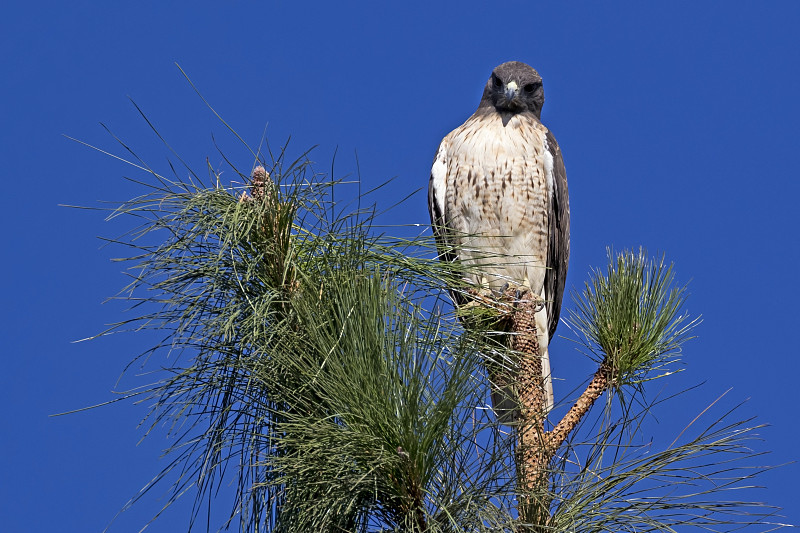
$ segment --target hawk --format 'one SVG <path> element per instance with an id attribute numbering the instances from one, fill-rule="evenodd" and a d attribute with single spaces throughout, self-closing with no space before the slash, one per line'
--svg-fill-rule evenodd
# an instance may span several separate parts
<path id="1" fill-rule="evenodd" d="M 524 63 L 513 61 L 496 66 L 485 86 L 480 104 L 474 114 L 442 140 L 432 166 L 429 184 L 429 211 L 441 259 L 455 261 L 471 267 L 465 270 L 470 281 L 483 289 L 500 290 L 509 285 L 529 289 L 546 303 L 535 315 L 545 388 L 545 401 L 548 412 L 554 405 L 548 345 L 557 327 L 567 271 L 569 252 L 569 210 L 566 174 L 561 152 L 554 136 L 540 121 L 544 99 L 542 79 L 535 69 Z M 492 395 L 493 407 L 502 423 L 516 416 L 514 395 L 495 383 Z"/>

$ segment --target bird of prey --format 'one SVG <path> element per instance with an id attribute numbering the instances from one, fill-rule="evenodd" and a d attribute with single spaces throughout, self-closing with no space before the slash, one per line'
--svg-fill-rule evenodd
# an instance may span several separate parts
<path id="1" fill-rule="evenodd" d="M 545 401 L 548 412 L 554 406 L 548 347 L 557 327 L 567 271 L 569 251 L 569 213 L 567 180 L 561 152 L 554 136 L 540 121 L 544 97 L 542 79 L 535 69 L 524 63 L 513 61 L 496 66 L 485 86 L 480 104 L 474 114 L 442 140 L 433 163 L 429 184 L 429 210 L 441 259 L 457 261 L 470 267 L 465 269 L 469 281 L 484 290 L 499 290 L 508 285 L 528 289 L 546 303 L 535 315 L 545 387 Z M 501 422 L 510 421 L 518 415 L 516 403 L 509 397 L 510 393 L 494 385 L 492 396 L 494 408 Z"/>

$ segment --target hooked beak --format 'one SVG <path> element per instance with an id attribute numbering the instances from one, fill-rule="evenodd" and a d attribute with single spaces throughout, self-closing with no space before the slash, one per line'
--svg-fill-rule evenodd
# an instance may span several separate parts
<path id="1" fill-rule="evenodd" d="M 518 92 L 518 87 L 515 81 L 511 81 L 506 85 L 505 94 L 506 99 L 510 102 L 517 96 Z"/>

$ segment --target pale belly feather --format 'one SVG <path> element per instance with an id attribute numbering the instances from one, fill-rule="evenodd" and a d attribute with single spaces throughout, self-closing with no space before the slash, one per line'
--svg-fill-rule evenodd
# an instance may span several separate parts
<path id="1" fill-rule="evenodd" d="M 544 281 L 548 244 L 548 184 L 552 182 L 552 160 L 544 152 L 546 131 L 540 124 L 529 121 L 523 126 L 518 116 L 514 117 L 504 128 L 498 117 L 496 127 L 487 127 L 485 120 L 481 126 L 470 127 L 470 123 L 451 139 L 447 156 L 450 169 L 445 201 L 449 226 L 455 231 L 460 261 L 466 265 L 483 265 L 469 276 L 477 285 L 484 276 L 492 288 L 499 289 L 506 283 L 521 285 L 527 280 L 534 294 L 540 294 Z"/>

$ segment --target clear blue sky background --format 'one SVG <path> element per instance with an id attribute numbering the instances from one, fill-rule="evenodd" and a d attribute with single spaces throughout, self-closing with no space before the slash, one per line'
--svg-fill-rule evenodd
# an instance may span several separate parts
<path id="1" fill-rule="evenodd" d="M 202 173 L 206 157 L 215 168 L 226 168 L 213 144 L 212 134 L 242 169 L 253 163 L 203 104 L 173 64 L 178 61 L 205 96 L 246 141 L 256 146 L 265 128 L 273 146 L 291 136 L 294 153 L 318 144 L 312 158 L 325 170 L 338 146 L 337 173 L 354 173 L 357 149 L 362 178 L 368 187 L 398 177 L 375 198 L 383 206 L 427 185 L 429 166 L 439 140 L 473 112 L 492 66 L 513 59 L 529 62 L 543 75 L 547 99 L 542 118 L 561 143 L 569 179 L 572 213 L 572 253 L 568 286 L 581 286 L 590 267 L 604 265 L 606 247 L 647 247 L 675 261 L 679 281 L 691 281 L 688 310 L 704 320 L 686 351 L 686 373 L 653 387 L 667 392 L 705 381 L 705 385 L 662 412 L 653 437 L 667 441 L 716 396 L 732 388 L 722 403 L 728 407 L 750 397 L 740 413 L 768 424 L 760 449 L 773 451 L 763 462 L 777 464 L 799 459 L 798 448 L 798 214 L 800 135 L 800 2 L 570 2 L 568 7 L 551 2 L 401 2 L 385 8 L 376 2 L 72 2 L 10 2 L 0 15 L 0 107 L 4 245 L 3 273 L 0 468 L 0 530 L 11 532 L 100 532 L 129 498 L 167 463 L 158 456 L 167 443 L 161 434 L 138 443 L 146 406 L 124 403 L 55 419 L 48 415 L 107 401 L 124 366 L 149 340 L 125 334 L 74 345 L 122 317 L 122 306 L 100 303 L 127 283 L 119 265 L 108 261 L 124 250 L 101 247 L 96 235 L 117 236 L 132 222 L 104 223 L 102 213 L 63 208 L 57 204 L 97 205 L 100 200 L 122 201 L 142 191 L 122 176 L 144 177 L 133 168 L 61 137 L 64 133 L 123 156 L 122 150 L 98 123 L 104 122 L 160 172 L 168 172 L 167 153 L 126 98 L 134 99 L 184 159 Z M 764 474 L 757 497 L 785 508 L 786 521 L 800 523 L 797 464 Z M 554 341 L 553 368 L 573 385 L 592 370 L 566 340 Z M 163 503 L 160 489 L 112 523 L 111 531 L 137 531 Z M 388 216 L 394 224 L 427 223 L 426 196 L 421 192 Z M 151 531 L 178 531 L 186 524 L 187 506 L 179 506 L 154 523 Z M 146 378 L 123 380 L 126 386 L 146 384 Z"/>

